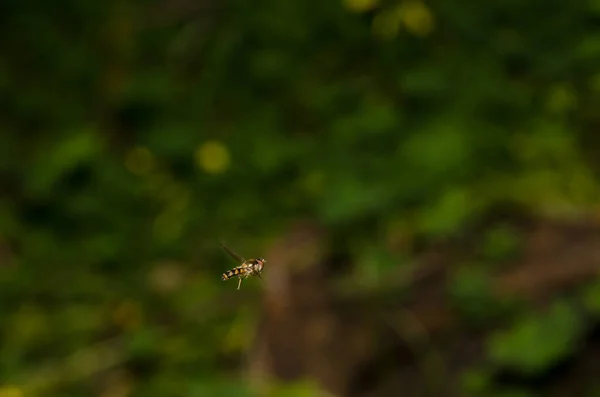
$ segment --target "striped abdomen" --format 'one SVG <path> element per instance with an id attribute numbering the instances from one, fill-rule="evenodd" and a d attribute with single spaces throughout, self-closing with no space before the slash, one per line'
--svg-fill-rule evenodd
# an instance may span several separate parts
<path id="1" fill-rule="evenodd" d="M 229 270 L 222 275 L 222 280 L 225 281 L 230 279 L 234 277 L 240 277 L 245 276 L 252 272 L 252 268 L 245 266 L 242 266 Z"/>

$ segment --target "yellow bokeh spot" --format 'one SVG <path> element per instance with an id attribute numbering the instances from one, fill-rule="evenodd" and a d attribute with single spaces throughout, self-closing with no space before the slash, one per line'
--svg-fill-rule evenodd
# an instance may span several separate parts
<path id="1" fill-rule="evenodd" d="M 410 0 L 402 4 L 399 9 L 401 19 L 406 29 L 411 33 L 418 36 L 426 36 L 434 29 L 434 18 L 428 7 L 421 1 L 415 0 Z"/>
<path id="2" fill-rule="evenodd" d="M 24 395 L 23 391 L 19 388 L 15 386 L 3 386 L 5 387 L 0 387 L 0 397 L 23 397 Z"/>
<path id="3" fill-rule="evenodd" d="M 152 154 L 148 149 L 140 147 L 136 147 L 127 154 L 125 161 L 125 165 L 130 172 L 137 175 L 143 175 L 147 174 L 154 168 L 155 164 L 154 156 Z"/>
<path id="4" fill-rule="evenodd" d="M 200 146 L 196 151 L 195 156 L 198 166 L 204 170 L 205 172 L 214 174 L 223 172 L 230 166 L 231 160 L 227 147 L 220 142 L 216 141 L 209 141 Z"/>
<path id="5" fill-rule="evenodd" d="M 377 6 L 379 2 L 378 0 L 343 0 L 343 3 L 346 9 L 355 12 L 366 12 L 371 10 Z"/>

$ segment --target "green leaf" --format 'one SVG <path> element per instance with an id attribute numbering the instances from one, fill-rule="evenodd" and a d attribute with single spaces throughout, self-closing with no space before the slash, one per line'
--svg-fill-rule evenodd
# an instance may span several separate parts
<path id="1" fill-rule="evenodd" d="M 576 315 L 571 307 L 563 302 L 556 302 L 548 312 L 541 315 L 531 315 L 518 321 L 510 330 L 494 333 L 488 341 L 488 352 L 494 363 L 500 366 L 509 367 L 528 374 L 540 373 L 571 353 L 575 347 L 575 343 L 583 331 L 583 325 L 580 318 Z"/>
<path id="2" fill-rule="evenodd" d="M 441 196 L 439 200 L 429 207 L 422 210 L 420 220 L 421 229 L 426 233 L 434 235 L 446 235 L 456 231 L 468 221 L 473 216 L 474 204 L 469 192 L 465 189 L 460 188 L 456 188 L 447 191 Z"/>

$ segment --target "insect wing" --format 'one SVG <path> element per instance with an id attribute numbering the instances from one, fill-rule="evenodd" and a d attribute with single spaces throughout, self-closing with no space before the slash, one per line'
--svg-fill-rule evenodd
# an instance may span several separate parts
<path id="1" fill-rule="evenodd" d="M 227 246 L 222 242 L 220 242 L 221 247 L 224 249 L 227 254 L 239 264 L 245 262 L 244 258 L 241 257 L 241 256 L 234 252 Z"/>

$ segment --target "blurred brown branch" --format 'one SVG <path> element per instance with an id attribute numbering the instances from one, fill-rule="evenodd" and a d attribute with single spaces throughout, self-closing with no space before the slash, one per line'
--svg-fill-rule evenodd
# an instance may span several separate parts
<path id="1" fill-rule="evenodd" d="M 427 371 L 418 377 L 429 376 L 417 384 L 432 386 L 433 395 L 443 389 L 446 396 L 452 394 L 446 371 L 446 361 L 451 358 L 441 356 L 432 345 L 435 336 L 461 324 L 460 318 L 449 304 L 446 294 L 446 281 L 454 265 L 450 255 L 423 255 L 425 274 L 417 269 L 409 288 L 411 292 L 408 300 L 393 297 L 393 292 L 380 291 L 370 295 L 336 297 L 325 277 L 326 256 L 322 243 L 328 239 L 317 226 L 301 223 L 275 244 L 268 256 L 272 265 L 268 272 L 264 303 L 264 317 L 249 361 L 251 377 L 258 379 L 278 378 L 290 380 L 308 376 L 319 380 L 325 389 L 339 396 L 350 396 L 362 387 L 355 383 L 370 366 L 378 367 L 377 362 L 392 354 L 395 368 L 387 371 L 403 371 L 402 366 L 416 364 Z M 542 302 L 598 275 L 600 263 L 600 225 L 593 223 L 547 221 L 537 219 L 524 228 L 526 250 L 519 260 L 505 267 L 494 279 L 493 290 L 500 297 L 518 297 L 535 302 Z M 474 356 L 465 356 L 463 366 L 478 359 Z M 383 387 L 383 378 L 369 387 Z M 412 395 L 422 395 L 415 388 Z M 409 354 L 402 353 L 402 349 L 402 344 Z M 391 337 L 390 325 L 396 335 Z"/>

